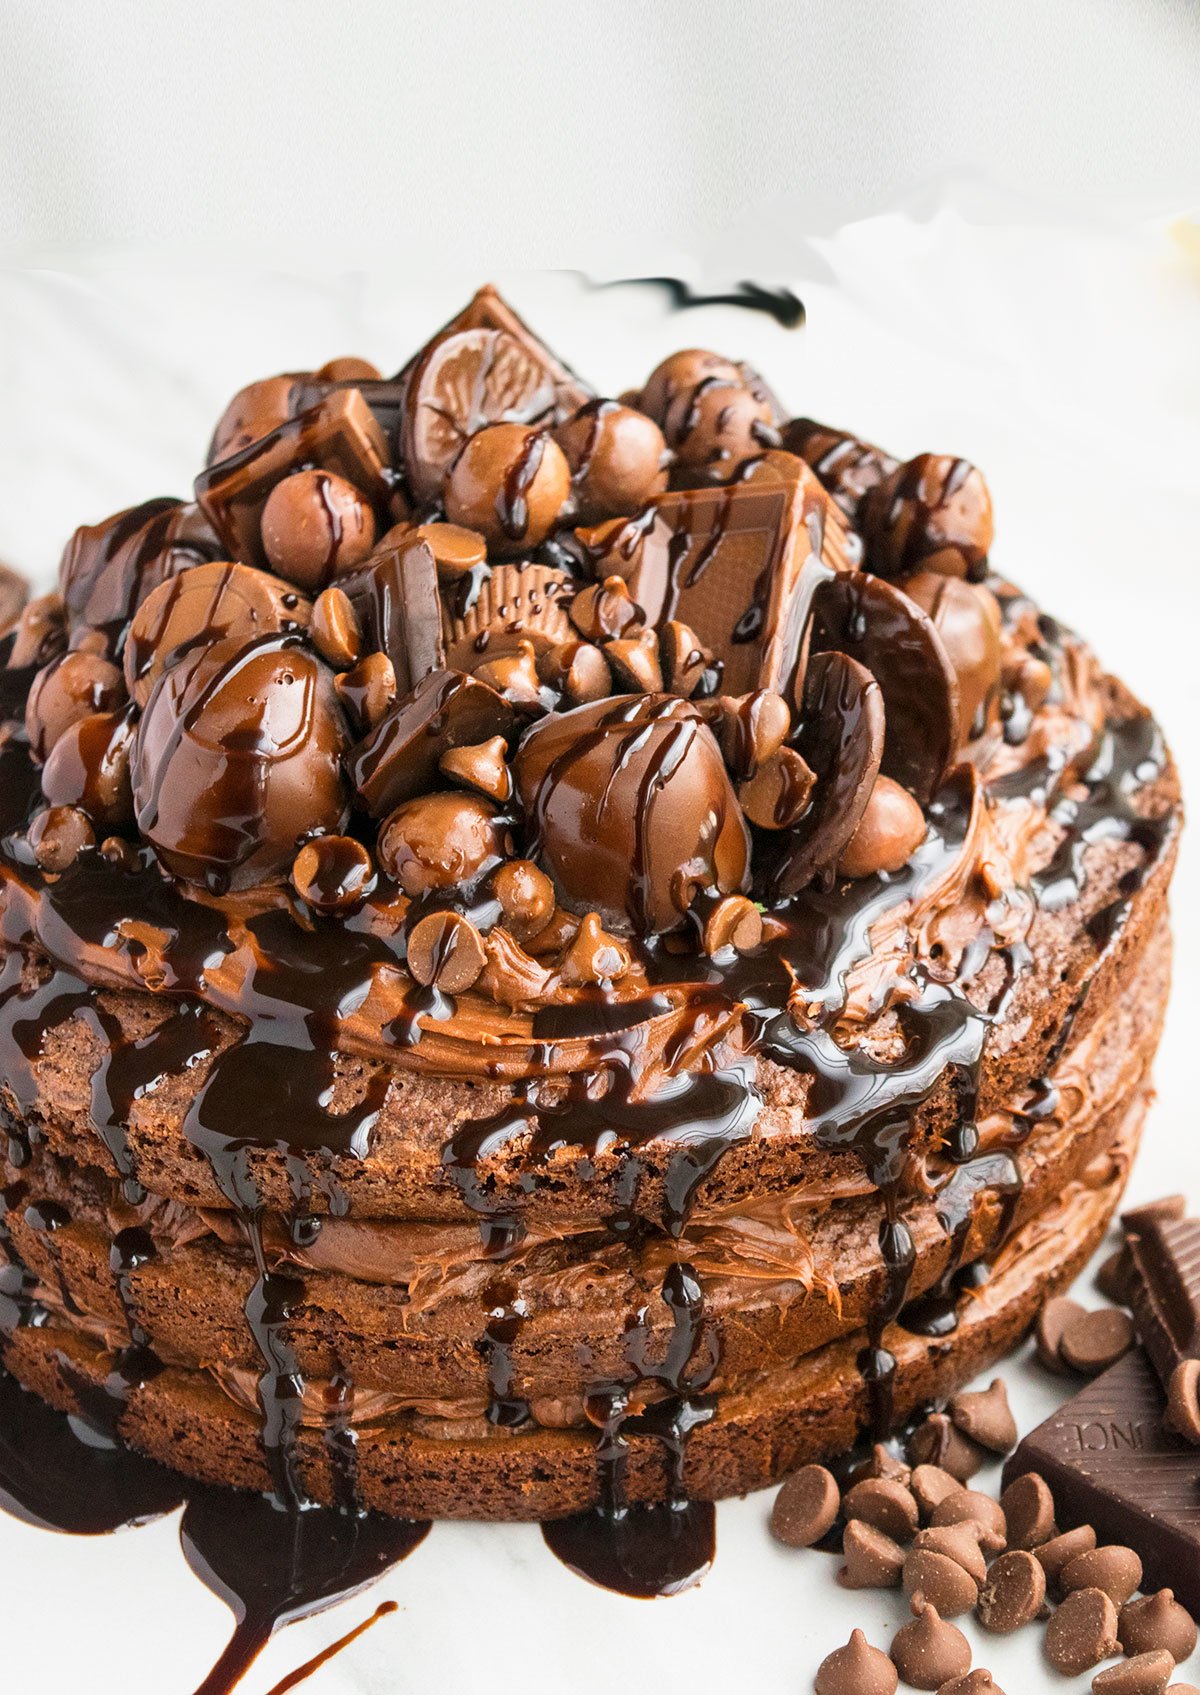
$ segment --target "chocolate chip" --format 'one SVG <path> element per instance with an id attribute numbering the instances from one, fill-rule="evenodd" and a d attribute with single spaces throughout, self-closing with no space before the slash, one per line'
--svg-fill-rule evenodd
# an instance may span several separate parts
<path id="1" fill-rule="evenodd" d="M 520 943 L 527 942 L 544 930 L 554 914 L 555 896 L 552 883 L 536 864 L 528 860 L 506 860 L 492 875 L 491 886 L 503 912 L 505 925 Z"/>
<path id="2" fill-rule="evenodd" d="M 346 912 L 359 906 L 374 882 L 374 867 L 368 850 L 355 839 L 343 836 L 321 836 L 304 845 L 293 862 L 291 880 L 299 896 L 316 910 L 323 913 Z"/>
<path id="3" fill-rule="evenodd" d="M 663 691 L 663 680 L 660 663 L 657 632 L 645 629 L 636 636 L 617 638 L 604 643 L 602 651 L 618 685 L 633 692 L 656 693 Z"/>
<path id="4" fill-rule="evenodd" d="M 962 1675 L 969 1669 L 972 1656 L 969 1642 L 958 1628 L 941 1618 L 936 1607 L 919 1594 L 913 1597 L 914 1618 L 897 1632 L 891 1644 L 890 1655 L 902 1680 L 913 1688 L 929 1691 L 937 1690 L 949 1680 Z"/>
<path id="5" fill-rule="evenodd" d="M 1200 1690 L 1195 1685 L 1178 1683 L 1170 1685 L 1166 1691 L 1166 1695 L 1200 1695 Z"/>
<path id="6" fill-rule="evenodd" d="M 1171 1375 L 1168 1387 L 1167 1423 L 1172 1430 L 1194 1444 L 1200 1444 L 1200 1360 L 1193 1358 L 1180 1362 Z"/>
<path id="7" fill-rule="evenodd" d="M 512 708 L 496 692 L 475 679 L 451 670 L 430 674 L 383 716 L 354 754 L 351 764 L 355 783 L 370 815 L 380 818 L 400 801 L 420 793 L 436 781 L 438 761 L 448 747 L 477 744 L 497 734 L 507 735 L 515 723 Z"/>
<path id="8" fill-rule="evenodd" d="M 840 1505 L 840 1492 L 835 1477 L 825 1468 L 816 1464 L 805 1466 L 787 1478 L 776 1495 L 770 1519 L 771 1532 L 778 1540 L 791 1547 L 810 1547 L 826 1535 L 837 1519 Z"/>
<path id="9" fill-rule="evenodd" d="M 965 1675 L 944 1684 L 936 1695 L 1005 1695 L 993 1680 L 989 1671 L 982 1669 L 975 1669 Z"/>
<path id="10" fill-rule="evenodd" d="M 627 583 L 620 576 L 612 575 L 599 583 L 587 585 L 576 594 L 569 608 L 569 619 L 586 639 L 597 643 L 621 637 L 644 624 L 645 620 L 642 610 L 633 599 Z"/>
<path id="11" fill-rule="evenodd" d="M 463 993 L 475 983 L 483 970 L 486 956 L 482 939 L 474 925 L 460 914 L 450 911 L 429 913 L 415 924 L 408 937 L 407 965 L 416 981 L 451 994 Z"/>
<path id="12" fill-rule="evenodd" d="M 980 1530 L 978 1525 L 973 1522 L 937 1527 L 928 1527 L 919 1531 L 913 1540 L 913 1547 L 941 1554 L 954 1560 L 980 1584 L 985 1580 L 987 1571 L 986 1559 L 980 1545 Z"/>
<path id="13" fill-rule="evenodd" d="M 801 755 L 794 748 L 782 747 L 760 765 L 753 776 L 739 785 L 738 798 L 745 815 L 760 828 L 779 831 L 790 830 L 804 814 L 814 789 L 814 774 Z"/>
<path id="14" fill-rule="evenodd" d="M 951 1399 L 948 1409 L 952 1421 L 958 1429 L 984 1447 L 997 1454 L 1007 1454 L 1016 1446 L 1018 1435 L 1016 1423 L 1009 1406 L 1006 1389 L 1002 1381 L 996 1378 L 986 1391 L 962 1392 Z"/>
<path id="15" fill-rule="evenodd" d="M 975 1578 L 955 1560 L 944 1554 L 923 1548 L 913 1548 L 905 1559 L 902 1578 L 905 1593 L 911 1597 L 919 1592 L 945 1617 L 954 1617 L 971 1611 L 978 1598 L 979 1586 Z"/>
<path id="16" fill-rule="evenodd" d="M 455 582 L 486 563 L 487 553 L 485 538 L 477 531 L 455 524 L 437 521 L 419 525 L 414 533 L 429 544 L 434 557 L 439 581 L 446 584 Z"/>
<path id="17" fill-rule="evenodd" d="M 1055 1584 L 1066 1566 L 1080 1554 L 1096 1548 L 1096 1535 L 1091 1526 L 1083 1525 L 1059 1535 L 1034 1550 L 1035 1556 L 1046 1572 L 1049 1583 Z"/>
<path id="18" fill-rule="evenodd" d="M 712 659 L 712 653 L 703 646 L 690 626 L 678 620 L 667 620 L 659 631 L 659 656 L 665 687 L 668 691 L 683 698 L 689 698 L 695 694 Z"/>
<path id="19" fill-rule="evenodd" d="M 910 1476 L 910 1486 L 924 1516 L 927 1520 L 941 1501 L 961 1487 L 961 1481 L 939 1465 L 928 1463 L 919 1463 L 913 1467 Z"/>
<path id="20" fill-rule="evenodd" d="M 439 759 L 439 770 L 452 780 L 477 791 L 501 804 L 507 803 L 513 792 L 512 780 L 507 763 L 507 745 L 503 737 L 495 736 L 482 743 L 448 749 Z"/>
<path id="21" fill-rule="evenodd" d="M 58 594 L 49 594 L 32 599 L 21 609 L 12 633 L 13 644 L 7 660 L 8 668 L 23 668 L 33 665 L 44 666 L 67 646 L 63 602 Z"/>
<path id="22" fill-rule="evenodd" d="M 1007 1526 L 1002 1506 L 991 1497 L 979 1491 L 961 1488 L 940 1502 L 931 1516 L 931 1526 L 939 1526 L 973 1522 L 981 1528 L 981 1540 L 997 1548 L 1005 1548 L 1007 1541 Z"/>
<path id="23" fill-rule="evenodd" d="M 1035 1339 L 1038 1356 L 1044 1366 L 1053 1371 L 1061 1373 L 1066 1369 L 1060 1352 L 1063 1334 L 1068 1325 L 1085 1314 L 1085 1309 L 1069 1298 L 1060 1296 L 1052 1298 L 1044 1304 L 1039 1314 L 1035 1329 Z"/>
<path id="24" fill-rule="evenodd" d="M 907 1487 L 911 1486 L 912 1468 L 884 1443 L 876 1443 L 873 1447 L 871 1457 L 862 1475 L 900 1482 Z"/>
<path id="25" fill-rule="evenodd" d="M 763 932 L 762 916 L 752 900 L 740 895 L 718 896 L 704 911 L 701 940 L 704 951 L 711 956 L 730 946 L 737 952 L 750 951 L 761 943 Z M 696 902 L 691 910 L 696 911 Z"/>
<path id="26" fill-rule="evenodd" d="M 847 1518 L 861 1520 L 900 1542 L 906 1542 L 913 1537 L 919 1525 L 919 1510 L 916 1500 L 909 1489 L 897 1482 L 880 1479 L 865 1479 L 849 1490 L 843 1501 L 843 1510 Z"/>
<path id="27" fill-rule="evenodd" d="M 390 710 L 397 697 L 397 680 L 391 659 L 382 652 L 374 652 L 365 656 L 351 669 L 337 676 L 335 682 L 337 694 L 353 723 L 362 731 L 373 730 Z"/>
<path id="28" fill-rule="evenodd" d="M 1134 1550 L 1121 1545 L 1104 1545 L 1079 1554 L 1059 1573 L 1059 1585 L 1065 1593 L 1086 1589 L 1100 1589 L 1118 1606 L 1123 1605 L 1140 1587 L 1143 1573 L 1141 1560 Z"/>
<path id="29" fill-rule="evenodd" d="M 1099 1375 L 1124 1356 L 1134 1344 L 1135 1334 L 1133 1323 L 1129 1315 L 1119 1308 L 1101 1308 L 1072 1318 L 1061 1333 L 1060 1351 L 1062 1359 L 1075 1370 L 1089 1376 Z"/>
<path id="30" fill-rule="evenodd" d="M 909 1442 L 909 1457 L 916 1465 L 935 1465 L 965 1483 L 980 1470 L 987 1459 L 986 1451 L 955 1427 L 947 1414 L 931 1414 L 914 1432 Z"/>
<path id="31" fill-rule="evenodd" d="M 1107 1299 L 1119 1306 L 1129 1307 L 1134 1272 L 1131 1254 L 1126 1246 L 1106 1258 L 1097 1271 L 1095 1278 L 1096 1287 Z"/>
<path id="32" fill-rule="evenodd" d="M 574 937 L 558 961 L 558 971 L 561 982 L 569 986 L 608 985 L 621 979 L 630 969 L 633 959 L 624 944 L 603 929 L 599 915 L 591 912 L 583 918 Z"/>
<path id="33" fill-rule="evenodd" d="M 48 873 L 59 873 L 68 869 L 85 849 L 94 846 L 96 838 L 92 822 L 86 813 L 72 806 L 61 805 L 43 809 L 35 815 L 28 829 L 28 839 L 38 866 Z"/>
<path id="34" fill-rule="evenodd" d="M 1027 1473 L 1015 1479 L 1002 1493 L 1000 1503 L 1006 1519 L 1008 1546 L 1013 1549 L 1032 1550 L 1046 1543 L 1054 1533 L 1055 1506 L 1052 1494 L 1044 1479 L 1035 1473 Z"/>
<path id="35" fill-rule="evenodd" d="M 1067 1675 L 1082 1674 L 1117 1652 L 1119 1645 L 1117 1634 L 1117 1611 L 1110 1597 L 1099 1589 L 1089 1588 L 1070 1593 L 1048 1622 L 1044 1645 L 1045 1656 L 1055 1669 Z"/>
<path id="36" fill-rule="evenodd" d="M 791 727 L 791 713 L 785 700 L 772 690 L 756 690 L 739 697 L 724 697 L 716 703 L 719 714 L 720 738 L 727 765 L 735 779 L 745 781 L 783 746 Z"/>
<path id="37" fill-rule="evenodd" d="M 1132 1655 L 1158 1650 L 1166 1650 L 1179 1664 L 1189 1658 L 1197 1646 L 1197 1627 L 1191 1615 L 1175 1598 L 1172 1589 L 1166 1588 L 1125 1603 L 1120 1609 L 1118 1627 L 1121 1644 L 1127 1654 Z"/>
<path id="38" fill-rule="evenodd" d="M 352 603 L 342 588 L 331 584 L 319 594 L 313 606 L 310 627 L 310 636 L 318 652 L 338 671 L 347 671 L 361 655 L 363 637 L 359 620 Z"/>
<path id="39" fill-rule="evenodd" d="M 884 1532 L 862 1521 L 851 1520 L 844 1531 L 842 1552 L 845 1563 L 838 1573 L 838 1581 L 845 1588 L 854 1589 L 899 1587 L 905 1560 L 904 1552 L 898 1543 Z"/>
<path id="40" fill-rule="evenodd" d="M 855 1630 L 846 1646 L 827 1656 L 819 1668 L 814 1683 L 815 1695 L 896 1695 L 898 1680 L 896 1668 L 885 1653 L 869 1645 L 861 1630 Z"/>
<path id="41" fill-rule="evenodd" d="M 553 704 L 553 696 L 543 690 L 537 668 L 536 657 L 532 643 L 524 639 L 516 651 L 505 654 L 473 668 L 473 675 L 526 717 L 539 714 Z"/>
<path id="42" fill-rule="evenodd" d="M 1139 1654 L 1123 1663 L 1099 1673 L 1093 1678 L 1091 1686 L 1096 1695 L 1162 1695 L 1174 1669 L 1174 1662 L 1171 1655 L 1164 1651 L 1151 1651 Z"/>
<path id="43" fill-rule="evenodd" d="M 1030 1623 L 1039 1616 L 1046 1597 L 1046 1578 L 1043 1569 L 1030 1552 L 1014 1551 L 1003 1555 L 991 1565 L 979 1596 L 977 1615 L 982 1626 L 993 1634 L 1008 1634 Z"/>

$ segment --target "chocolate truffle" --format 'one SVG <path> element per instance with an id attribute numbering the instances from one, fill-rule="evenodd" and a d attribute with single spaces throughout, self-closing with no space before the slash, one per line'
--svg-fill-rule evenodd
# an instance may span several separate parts
<path id="1" fill-rule="evenodd" d="M 593 399 L 554 433 L 571 469 L 578 522 L 595 523 L 607 517 L 636 511 L 667 487 L 669 455 L 660 427 L 646 414 L 612 400 Z"/>
<path id="2" fill-rule="evenodd" d="M 496 552 L 512 554 L 534 547 L 544 540 L 566 504 L 570 491 L 570 469 L 559 445 L 543 431 L 508 422 L 490 425 L 469 438 L 452 467 L 445 490 L 446 514 L 453 523 L 479 532 Z"/>
<path id="3" fill-rule="evenodd" d="M 121 673 L 115 665 L 95 653 L 71 651 L 59 656 L 37 673 L 30 688 L 25 711 L 25 724 L 32 751 L 37 759 L 44 761 L 62 733 L 73 724 L 95 713 L 111 711 L 124 703 L 125 687 Z"/>
<path id="4" fill-rule="evenodd" d="M 994 532 L 990 493 L 981 472 L 967 460 L 925 453 L 905 463 L 869 491 L 863 499 L 859 515 L 869 570 L 883 577 L 901 577 L 919 569 L 923 560 L 948 549 L 958 550 L 965 570 L 973 576 L 983 573 Z M 951 555 L 939 563 L 950 569 Z"/>
<path id="5" fill-rule="evenodd" d="M 481 796 L 454 791 L 421 795 L 402 803 L 386 819 L 379 835 L 378 854 L 381 864 L 407 894 L 414 897 L 431 891 L 445 891 L 469 884 L 499 864 L 506 851 L 507 827 L 489 802 Z"/>
<path id="6" fill-rule="evenodd" d="M 318 469 L 297 471 L 277 484 L 268 497 L 262 513 L 262 539 L 267 558 L 281 576 L 311 593 L 320 590 L 333 578 L 362 562 L 370 553 L 376 537 L 376 521 L 370 505 L 357 488 L 338 474 Z"/>
<path id="7" fill-rule="evenodd" d="M 181 877 L 221 891 L 282 879 L 289 873 L 300 840 L 315 833 L 339 834 L 347 816 L 347 789 L 340 762 L 347 735 L 329 671 L 291 636 L 274 636 L 244 645 L 225 641 L 187 655 L 161 676 L 137 728 L 132 781 L 138 826 L 168 868 Z"/>
<path id="8" fill-rule="evenodd" d="M 679 927 L 694 896 L 701 889 L 744 893 L 749 862 L 750 838 L 714 736 L 687 703 L 670 696 L 622 696 L 553 716 L 528 734 L 517 753 L 515 772 L 531 835 L 532 855 L 550 872 L 565 902 L 578 911 L 598 911 L 606 927 L 619 932 L 657 933 Z"/>

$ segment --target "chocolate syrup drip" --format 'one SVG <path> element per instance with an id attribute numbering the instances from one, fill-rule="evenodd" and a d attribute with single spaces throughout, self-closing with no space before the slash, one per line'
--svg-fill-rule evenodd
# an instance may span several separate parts
<path id="1" fill-rule="evenodd" d="M 658 277 L 631 277 L 600 283 L 589 283 L 592 288 L 606 289 L 630 286 L 654 287 L 666 293 L 671 311 L 680 311 L 707 305 L 725 305 L 765 314 L 773 318 L 782 328 L 792 329 L 804 326 L 806 314 L 803 302 L 786 286 L 772 288 L 750 281 L 741 281 L 735 291 L 706 294 L 694 290 L 691 285 L 678 278 L 662 275 Z"/>
<path id="2" fill-rule="evenodd" d="M 380 1604 L 371 1615 L 273 1686 L 267 1695 L 285 1695 L 357 1640 L 383 1618 L 398 1611 L 398 1604 L 393 1601 L 385 1601 Z"/>

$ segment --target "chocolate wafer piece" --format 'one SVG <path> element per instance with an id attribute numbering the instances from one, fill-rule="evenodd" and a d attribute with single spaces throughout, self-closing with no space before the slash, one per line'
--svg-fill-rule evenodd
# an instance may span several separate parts
<path id="1" fill-rule="evenodd" d="M 1135 1349 L 1076 1395 L 1022 1441 L 1005 1470 L 1005 1484 L 1030 1471 L 1042 1475 L 1053 1493 L 1059 1523 L 1063 1528 L 1091 1525 L 1102 1542 L 1129 1545 L 1141 1556 L 1146 1586 L 1169 1585 L 1185 1606 L 1194 1611 L 1200 1604 L 1200 1458 L 1193 1447 L 1165 1426 L 1165 1397 L 1155 1372 L 1142 1350 Z"/>
<path id="2" fill-rule="evenodd" d="M 1146 1208 L 1127 1219 L 1127 1244 L 1134 1269 L 1130 1294 L 1140 1338 L 1165 1390 L 1178 1399 L 1180 1369 L 1200 1357 L 1200 1218 L 1178 1218 Z M 1200 1407 L 1196 1418 L 1175 1420 L 1176 1427 L 1194 1441 L 1200 1438 Z"/>

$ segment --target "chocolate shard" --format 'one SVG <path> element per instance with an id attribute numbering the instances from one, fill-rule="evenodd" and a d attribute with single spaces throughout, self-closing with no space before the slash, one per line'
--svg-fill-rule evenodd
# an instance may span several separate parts
<path id="1" fill-rule="evenodd" d="M 392 662 L 399 694 L 406 695 L 425 677 L 446 664 L 442 630 L 442 611 L 435 558 L 429 543 L 415 536 L 372 556 L 360 569 L 341 578 L 337 584 L 349 597 L 362 626 L 367 650 L 385 653 Z"/>
<path id="2" fill-rule="evenodd" d="M 1022 1441 L 1004 1469 L 1004 1485 L 1031 1471 L 1044 1479 L 1054 1496 L 1057 1523 L 1063 1530 L 1092 1525 L 1100 1543 L 1131 1546 L 1142 1559 L 1146 1590 L 1167 1585 L 1190 1611 L 1200 1610 L 1200 1469 L 1195 1448 L 1165 1427 L 1165 1398 L 1156 1373 L 1143 1351 L 1135 1349 L 1076 1395 Z"/>
<path id="3" fill-rule="evenodd" d="M 386 441 L 394 446 L 398 438 L 406 386 L 398 377 L 373 379 L 324 379 L 306 375 L 294 379 L 288 398 L 288 414 L 294 417 L 319 404 L 332 394 L 349 390 L 357 390 L 370 409 Z"/>
<path id="4" fill-rule="evenodd" d="M 794 477 L 759 479 L 663 495 L 624 528 L 606 535 L 604 557 L 592 562 L 599 576 L 622 575 L 649 623 L 660 627 L 671 620 L 685 623 L 723 666 L 722 692 L 733 695 L 769 688 L 789 698 L 799 666 L 810 607 L 817 586 L 844 566 L 844 525 L 814 475 L 797 459 Z"/>
<path id="5" fill-rule="evenodd" d="M 819 584 L 814 595 L 811 652 L 841 651 L 856 659 L 873 674 L 883 694 L 887 726 L 881 771 L 909 790 L 925 806 L 941 784 L 957 749 L 959 691 L 956 673 L 932 620 L 900 589 L 866 572 L 837 575 Z"/>
<path id="6" fill-rule="evenodd" d="M 370 501 L 381 503 L 391 494 L 384 468 L 389 454 L 383 433 L 358 389 L 339 390 L 261 438 L 201 472 L 195 482 L 195 496 L 232 558 L 263 568 L 268 565 L 261 534 L 261 514 L 274 485 L 294 471 L 313 465 L 346 478 Z"/>
<path id="7" fill-rule="evenodd" d="M 475 678 L 450 670 L 435 670 L 393 706 L 352 754 L 349 763 L 352 782 L 371 816 L 381 818 L 402 801 L 445 783 L 438 774 L 439 760 L 448 749 L 481 743 L 497 735 L 507 738 L 516 724 L 513 709 L 497 692 Z"/>
<path id="8" fill-rule="evenodd" d="M 1127 1229 L 1126 1238 L 1133 1265 L 1132 1302 L 1140 1338 L 1165 1390 L 1178 1367 L 1189 1359 L 1200 1359 L 1200 1219 L 1147 1216 L 1135 1219 L 1135 1228 Z"/>
<path id="9" fill-rule="evenodd" d="M 829 873 L 860 822 L 880 768 L 885 732 L 883 703 L 878 685 L 864 667 L 842 653 L 818 654 L 808 665 L 802 700 L 802 715 L 792 743 L 816 777 L 811 804 L 791 830 L 771 874 L 772 893 L 787 898 L 798 893 L 818 876 Z"/>

